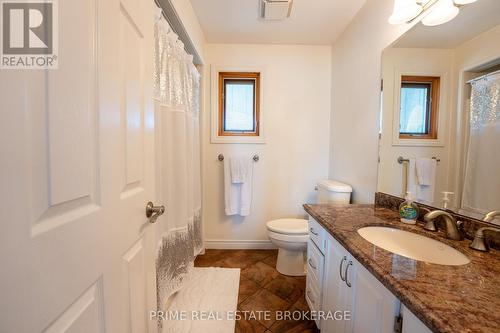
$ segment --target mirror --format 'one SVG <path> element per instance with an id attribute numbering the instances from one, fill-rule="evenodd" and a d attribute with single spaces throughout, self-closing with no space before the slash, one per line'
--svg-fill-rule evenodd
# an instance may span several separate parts
<path id="1" fill-rule="evenodd" d="M 445 208 L 464 215 L 500 224 L 500 213 L 495 217 L 486 213 L 500 210 L 500 14 L 500 0 L 480 0 L 463 8 L 455 19 L 440 26 L 428 27 L 419 23 L 382 53 L 381 119 L 380 123 L 378 191 L 401 197 L 409 190 L 415 201 L 441 209 Z"/>

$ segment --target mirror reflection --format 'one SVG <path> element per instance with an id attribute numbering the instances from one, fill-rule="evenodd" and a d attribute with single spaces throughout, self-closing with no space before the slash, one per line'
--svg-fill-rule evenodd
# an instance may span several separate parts
<path id="1" fill-rule="evenodd" d="M 500 1 L 484 0 L 463 8 L 462 15 L 443 25 L 432 27 L 417 25 L 384 51 L 382 57 L 382 79 L 378 191 L 402 197 L 408 192 L 415 201 L 436 207 L 449 209 L 461 214 L 500 224 L 500 14 Z"/>

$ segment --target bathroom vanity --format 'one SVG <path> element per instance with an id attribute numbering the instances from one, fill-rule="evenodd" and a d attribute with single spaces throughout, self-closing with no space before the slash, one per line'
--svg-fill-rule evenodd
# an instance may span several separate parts
<path id="1" fill-rule="evenodd" d="M 317 320 L 318 327 L 324 332 L 352 332 L 355 325 L 358 332 L 369 332 L 374 327 L 380 327 L 381 332 L 391 332 L 399 310 L 399 300 L 378 281 L 337 241 L 317 222 L 312 217 L 309 222 L 311 238 L 308 247 L 308 268 L 306 294 L 306 299 L 311 309 L 318 311 L 342 311 L 341 315 L 352 320 Z M 343 311 L 348 311 L 347 316 Z"/>
<path id="2" fill-rule="evenodd" d="M 392 332 L 415 333 L 440 332 L 498 332 L 500 325 L 500 257 L 500 252 L 494 249 L 487 253 L 475 251 L 469 248 L 470 240 L 452 241 L 445 239 L 441 232 L 434 233 L 424 230 L 421 225 L 406 225 L 399 222 L 399 214 L 389 209 L 372 205 L 303 205 L 309 216 L 309 229 L 310 239 L 308 244 L 306 300 L 312 311 L 349 311 L 351 320 L 316 320 L 323 333 L 336 332 Z M 468 260 L 441 264 L 432 264 L 387 251 L 367 241 L 358 232 L 359 228 L 374 226 L 394 228 L 425 237 L 431 241 L 439 241 L 442 249 L 450 247 L 464 255 Z"/>

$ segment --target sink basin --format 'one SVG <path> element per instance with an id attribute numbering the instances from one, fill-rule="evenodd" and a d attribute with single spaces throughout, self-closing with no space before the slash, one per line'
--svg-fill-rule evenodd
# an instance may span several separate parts
<path id="1" fill-rule="evenodd" d="M 436 240 L 417 234 L 393 228 L 373 226 L 358 229 L 358 234 L 369 242 L 381 248 L 396 254 L 409 258 L 435 264 L 455 266 L 468 264 L 470 261 L 464 254 L 445 244 Z"/>

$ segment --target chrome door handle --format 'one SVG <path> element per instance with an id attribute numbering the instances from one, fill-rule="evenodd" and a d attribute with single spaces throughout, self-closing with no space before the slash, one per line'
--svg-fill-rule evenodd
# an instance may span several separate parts
<path id="1" fill-rule="evenodd" d="M 310 231 L 313 235 L 318 236 L 318 232 L 317 234 L 311 226 Z"/>
<path id="2" fill-rule="evenodd" d="M 347 259 L 347 258 L 348 257 L 344 256 L 341 261 L 340 264 L 339 271 L 340 277 L 342 281 L 346 281 L 344 277 L 342 275 L 342 270 L 344 261 L 348 260 Z"/>
<path id="3" fill-rule="evenodd" d="M 347 266 L 346 265 L 345 276 L 345 281 L 347 286 L 350 287 L 352 286 L 350 282 L 348 280 L 348 271 L 349 267 L 353 265 L 353 262 L 351 261 L 350 260 Z"/>
<path id="4" fill-rule="evenodd" d="M 309 266 L 313 268 L 315 270 L 317 270 L 317 267 L 313 265 L 312 261 L 309 257 L 308 262 Z"/>
<path id="5" fill-rule="evenodd" d="M 146 216 L 149 220 L 150 223 L 155 223 L 158 217 L 164 213 L 165 209 L 165 207 L 163 205 L 159 206 L 154 206 L 152 202 L 148 202 L 146 206 Z"/>

